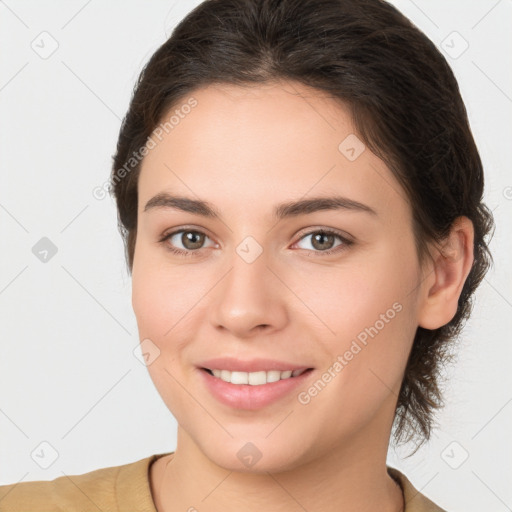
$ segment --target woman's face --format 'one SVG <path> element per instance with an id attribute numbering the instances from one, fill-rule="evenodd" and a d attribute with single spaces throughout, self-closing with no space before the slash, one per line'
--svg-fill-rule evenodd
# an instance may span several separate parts
<path id="1" fill-rule="evenodd" d="M 143 162 L 139 182 L 138 224 L 133 270 L 133 305 L 152 380 L 179 425 L 180 433 L 216 464 L 237 470 L 268 471 L 291 468 L 299 464 L 364 446 L 370 458 L 377 448 L 385 451 L 404 370 L 418 323 L 423 283 L 412 232 L 412 214 L 404 193 L 386 165 L 356 138 L 347 110 L 319 92 L 294 82 L 251 87 L 213 86 L 197 90 L 166 117 L 175 116 L 165 130 L 159 129 Z M 288 369 L 310 369 L 301 375 L 262 385 Z M 228 383 L 203 369 L 224 370 L 222 377 L 249 384 Z M 195 202 L 205 202 L 217 215 L 207 215 L 206 207 Z M 255 371 L 230 374 L 226 370 Z M 216 357 L 233 359 L 212 362 Z"/>

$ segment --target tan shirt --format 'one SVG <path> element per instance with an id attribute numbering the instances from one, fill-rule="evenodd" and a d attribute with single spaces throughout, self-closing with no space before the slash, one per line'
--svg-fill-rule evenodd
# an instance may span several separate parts
<path id="1" fill-rule="evenodd" d="M 149 478 L 149 466 L 159 458 L 170 453 L 161 453 L 128 464 L 98 469 L 84 474 L 59 477 L 51 481 L 34 481 L 0 486 L 0 512 L 99 512 L 157 512 L 152 497 Z M 396 469 L 388 466 L 388 473 L 399 483 L 403 490 L 406 504 L 405 512 L 446 512 L 416 490 L 405 476 Z"/>

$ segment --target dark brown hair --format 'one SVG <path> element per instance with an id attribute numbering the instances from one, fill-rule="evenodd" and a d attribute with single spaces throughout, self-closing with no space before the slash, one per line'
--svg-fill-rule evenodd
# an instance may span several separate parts
<path id="1" fill-rule="evenodd" d="M 447 325 L 432 331 L 418 327 L 397 402 L 393 435 L 397 442 L 419 441 L 418 447 L 430 438 L 434 410 L 443 406 L 440 371 L 451 358 L 450 342 L 456 339 L 472 308 L 472 295 L 483 278 L 492 260 L 486 240 L 494 225 L 491 212 L 482 202 L 484 181 L 482 163 L 471 132 L 465 107 L 452 69 L 433 43 L 394 7 L 382 0 L 206 0 L 195 8 L 176 26 L 171 36 L 153 55 L 142 71 L 136 84 L 129 108 L 121 127 L 112 171 L 111 182 L 117 203 L 119 226 L 125 242 L 128 267 L 132 268 L 137 226 L 138 176 L 140 169 L 140 151 L 169 111 L 201 87 L 217 83 L 243 86 L 281 80 L 293 80 L 325 92 L 349 108 L 358 135 L 370 149 L 386 163 L 401 184 L 413 209 L 414 232 L 420 261 L 427 255 L 427 242 L 438 243 L 447 235 L 454 220 L 461 215 L 467 216 L 474 224 L 474 263 L 460 296 L 457 313 Z"/>

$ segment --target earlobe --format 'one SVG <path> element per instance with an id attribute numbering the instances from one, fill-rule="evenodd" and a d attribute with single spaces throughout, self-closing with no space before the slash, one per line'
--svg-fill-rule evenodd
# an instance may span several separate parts
<path id="1" fill-rule="evenodd" d="M 460 295 L 467 277 L 471 269 L 474 258 L 473 250 L 474 236 L 474 229 L 471 220 L 466 217 L 458 217 L 453 223 L 449 234 L 439 249 L 435 249 L 429 278 L 425 279 L 421 293 L 418 326 L 432 330 L 443 326 L 450 322 L 456 314 Z"/>

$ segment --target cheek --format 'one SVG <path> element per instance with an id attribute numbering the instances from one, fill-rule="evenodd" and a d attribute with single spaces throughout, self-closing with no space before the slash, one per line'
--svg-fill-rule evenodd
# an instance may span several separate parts
<path id="1" fill-rule="evenodd" d="M 200 291 L 192 286 L 183 267 L 172 271 L 147 250 L 139 249 L 134 260 L 132 275 L 132 304 L 136 319 L 143 352 L 149 351 L 151 359 L 147 367 L 150 377 L 168 409 L 172 411 L 182 424 L 186 423 L 187 415 L 182 414 L 190 404 L 190 398 L 178 383 L 186 382 L 188 376 L 184 375 L 180 359 L 187 341 L 192 338 L 193 326 L 191 322 L 193 315 L 190 308 L 199 301 L 196 297 Z"/>
<path id="2" fill-rule="evenodd" d="M 328 355 L 324 360 L 326 370 L 341 358 L 342 370 L 339 365 L 337 375 L 343 375 L 332 388 L 343 387 L 348 393 L 343 392 L 342 396 L 351 396 L 355 401 L 373 394 L 382 399 L 387 392 L 386 387 L 393 388 L 399 386 L 417 326 L 415 285 L 420 277 L 413 249 L 398 254 L 390 247 L 381 250 L 365 259 L 360 257 L 357 265 L 349 265 L 324 272 L 316 272 L 314 280 L 308 279 L 309 283 L 314 283 L 314 287 L 302 287 L 302 296 L 309 307 L 322 321 L 322 334 L 316 337 L 323 353 Z"/>
<path id="3" fill-rule="evenodd" d="M 323 319 L 336 334 L 315 337 L 323 355 L 318 378 L 309 388 L 298 390 L 303 393 L 298 396 L 299 403 L 304 404 L 305 422 L 316 422 L 318 417 L 326 426 L 326 437 L 332 436 L 336 438 L 343 432 L 357 432 L 370 423 L 374 417 L 387 408 L 389 415 L 394 409 L 392 402 L 397 399 L 415 331 L 415 309 L 410 297 L 407 299 L 404 283 L 382 277 L 380 273 L 369 270 L 363 274 L 352 273 L 337 283 L 334 277 L 328 285 L 335 292 L 323 296 L 323 310 L 319 300 L 314 307 L 324 314 Z M 339 418 L 338 422 L 331 422 L 331 418 Z"/>
<path id="4" fill-rule="evenodd" d="M 326 335 L 323 339 L 333 349 L 340 348 L 340 341 L 355 337 L 376 324 L 380 331 L 391 332 L 404 318 L 415 314 L 413 309 L 415 297 L 414 288 L 419 278 L 419 273 L 414 256 L 410 251 L 397 255 L 393 247 L 387 246 L 366 255 L 362 254 L 337 266 L 314 268 L 314 274 L 306 269 L 293 272 L 289 277 L 290 286 L 314 315 L 312 322 L 321 322 L 321 329 Z M 397 315 L 397 309 L 402 309 L 401 313 Z"/>
<path id="5" fill-rule="evenodd" d="M 172 300 L 164 293 L 161 278 L 150 266 L 146 266 L 142 269 L 134 265 L 134 270 L 132 276 L 132 305 L 136 318 L 141 338 L 159 339 L 164 335 L 166 331 L 172 327 L 172 317 L 169 315 L 172 310 Z"/>
<path id="6" fill-rule="evenodd" d="M 199 279 L 194 279 L 190 270 L 193 265 L 168 267 L 163 251 L 155 251 L 141 245 L 136 250 L 132 274 L 132 304 L 141 336 L 157 340 L 161 343 L 172 338 L 174 328 L 184 331 L 195 304 L 199 306 L 200 298 L 205 292 L 206 285 Z"/>

